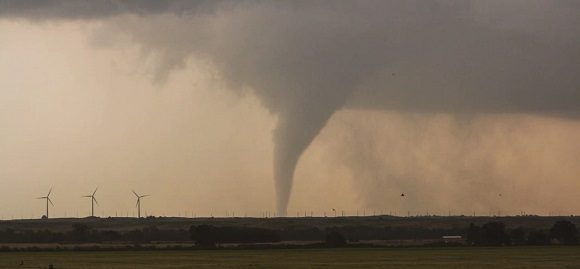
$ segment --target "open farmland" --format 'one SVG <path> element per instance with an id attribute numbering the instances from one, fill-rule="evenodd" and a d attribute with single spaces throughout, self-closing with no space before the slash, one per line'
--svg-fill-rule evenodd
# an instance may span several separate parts
<path id="1" fill-rule="evenodd" d="M 580 268 L 580 247 L 515 247 L 493 248 L 463 248 L 376 248 L 366 249 L 356 248 L 334 249 L 236 250 L 196 251 L 131 251 L 109 252 L 30 252 L 0 253 L 0 268 L 47 268 L 50 263 L 56 268 L 109 268 L 118 269 L 141 268 L 446 268 Z M 18 265 L 23 261 L 23 266 Z"/>

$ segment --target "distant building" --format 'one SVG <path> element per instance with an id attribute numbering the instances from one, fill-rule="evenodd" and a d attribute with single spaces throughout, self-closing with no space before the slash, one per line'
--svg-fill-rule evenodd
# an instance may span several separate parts
<path id="1" fill-rule="evenodd" d="M 446 243 L 455 242 L 464 242 L 463 237 L 459 235 L 444 235 L 446 236 L 442 236 L 442 240 Z"/>

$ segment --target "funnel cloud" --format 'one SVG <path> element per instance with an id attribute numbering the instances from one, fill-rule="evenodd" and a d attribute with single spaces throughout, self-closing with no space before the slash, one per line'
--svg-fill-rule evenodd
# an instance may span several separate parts
<path id="1" fill-rule="evenodd" d="M 468 116 L 478 114 L 535 114 L 576 119 L 580 108 L 580 29 L 580 5 L 573 1 L 293 1 L 286 2 L 272 1 L 35 1 L 0 0 L 0 19 L 23 19 L 41 23 L 48 21 L 98 21 L 103 25 L 93 34 L 98 43 L 133 42 L 158 61 L 154 80 L 159 83 L 170 79 L 171 71 L 184 66 L 188 59 L 195 58 L 206 64 L 233 92 L 254 94 L 278 120 L 273 132 L 274 148 L 274 175 L 279 215 L 286 215 L 296 167 L 301 156 L 335 112 L 344 108 L 426 113 L 450 113 Z"/>

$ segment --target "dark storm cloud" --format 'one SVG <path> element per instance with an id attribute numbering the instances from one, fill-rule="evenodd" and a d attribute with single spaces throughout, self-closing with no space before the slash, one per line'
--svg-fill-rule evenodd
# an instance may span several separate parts
<path id="1" fill-rule="evenodd" d="M 278 116 L 278 124 L 274 132 L 275 149 L 274 166 L 278 197 L 279 213 L 284 214 L 288 204 L 294 170 L 301 155 L 335 111 L 348 107 L 420 112 L 483 113 L 521 113 L 575 116 L 580 110 L 580 27 L 579 6 L 572 1 L 515 1 L 314 1 L 294 2 L 260 1 L 206 2 L 176 1 L 0 1 L 0 17 L 36 20 L 110 18 L 110 31 L 125 33 L 146 49 L 157 52 L 161 55 L 159 78 L 163 79 L 174 68 L 182 66 L 187 58 L 194 57 L 206 60 L 214 66 L 223 80 L 234 90 L 251 89 L 269 110 Z M 121 16 L 135 13 L 142 16 Z"/>
<path id="2" fill-rule="evenodd" d="M 127 14 L 134 14 L 147 15 L 165 13 L 171 13 L 178 14 L 191 13 L 204 7 L 209 7 L 208 2 L 215 2 L 204 0 L 194 0 L 190 1 L 182 0 L 167 1 L 161 0 L 100 0 L 96 1 L 88 0 L 24 0 L 20 1 L 4 0 L 0 0 L 0 16 L 11 17 L 24 17 L 35 20 L 54 19 L 96 19 Z"/>

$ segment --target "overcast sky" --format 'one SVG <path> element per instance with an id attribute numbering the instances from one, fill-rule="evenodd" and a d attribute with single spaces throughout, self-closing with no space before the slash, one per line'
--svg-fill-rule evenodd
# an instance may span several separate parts
<path id="1" fill-rule="evenodd" d="M 156 215 L 224 215 L 229 212 L 259 216 L 265 211 L 304 215 L 304 211 L 322 214 L 334 208 L 353 214 L 366 208 L 366 213 L 427 213 L 488 214 L 492 213 L 578 214 L 580 209 L 574 198 L 580 188 L 578 158 L 580 154 L 578 113 L 580 109 L 580 8 L 576 1 L 234 1 L 0 1 L 0 185 L 0 218 L 39 217 L 44 211 L 42 197 L 52 185 L 56 216 L 84 216 L 90 211 L 90 201 L 81 197 L 97 188 L 98 215 L 135 215 L 135 201 L 130 190 L 153 195 L 143 200 L 143 210 Z"/>

